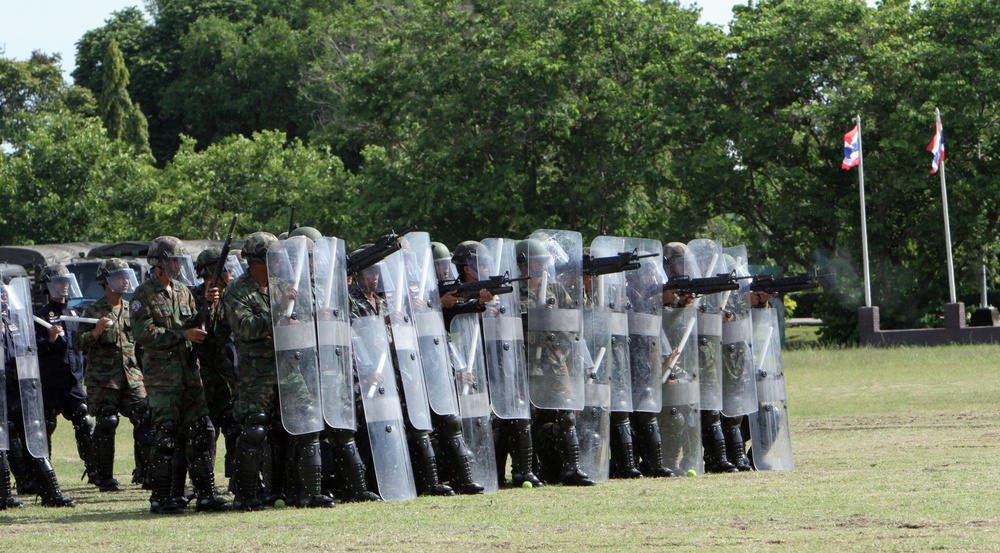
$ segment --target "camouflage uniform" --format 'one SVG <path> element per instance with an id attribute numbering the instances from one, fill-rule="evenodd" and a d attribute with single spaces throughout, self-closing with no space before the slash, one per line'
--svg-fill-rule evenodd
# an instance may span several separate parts
<path id="1" fill-rule="evenodd" d="M 184 284 L 171 278 L 167 289 L 157 276 L 138 286 L 133 295 L 130 308 L 134 341 L 143 348 L 142 366 L 144 382 L 156 432 L 156 440 L 150 464 L 150 474 L 152 482 L 151 513 L 174 514 L 180 512 L 181 506 L 172 494 L 178 461 L 174 459 L 175 453 L 185 449 L 192 482 L 198 495 L 198 511 L 221 509 L 224 502 L 215 496 L 214 467 L 212 463 L 211 446 L 215 431 L 210 420 L 197 360 L 193 355 L 193 344 L 185 337 L 185 327 L 196 314 L 193 295 Z M 178 239 L 171 237 L 156 238 L 150 248 L 150 261 L 160 272 L 167 271 L 164 261 L 183 251 Z"/>
<path id="2" fill-rule="evenodd" d="M 135 353 L 131 321 L 128 315 L 128 304 L 123 302 L 117 312 L 110 304 L 106 296 L 84 310 L 84 317 L 97 319 L 108 317 L 114 322 L 97 337 L 93 336 L 94 324 L 81 323 L 75 339 L 77 348 L 85 354 L 84 382 L 89 400 L 90 413 L 96 420 L 94 439 L 97 458 L 98 480 L 102 489 L 116 490 L 118 484 L 113 477 L 116 432 L 119 413 L 129 418 L 133 426 L 135 466 L 132 483 L 143 483 L 150 449 L 155 438 L 142 375 Z"/>

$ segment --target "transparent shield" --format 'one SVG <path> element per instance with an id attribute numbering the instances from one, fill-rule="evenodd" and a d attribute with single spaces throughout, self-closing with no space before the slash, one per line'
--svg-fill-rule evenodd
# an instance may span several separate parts
<path id="1" fill-rule="evenodd" d="M 296 237 L 274 243 L 267 253 L 273 331 L 282 425 L 292 436 L 322 431 L 323 427 L 323 414 L 320 403 L 319 368 L 315 316 L 310 277 L 311 270 L 306 237 Z"/>
<path id="2" fill-rule="evenodd" d="M 36 348 L 29 279 L 25 277 L 19 277 L 11 280 L 5 288 L 10 317 L 9 331 L 16 361 L 16 367 L 25 435 L 25 445 L 29 453 L 36 458 L 44 458 L 50 456 L 44 414 L 44 409 L 39 366 Z"/>
<path id="3" fill-rule="evenodd" d="M 379 495 L 386 501 L 410 500 L 416 498 L 416 488 L 406 440 L 406 434 L 401 404 L 392 373 L 391 353 L 385 325 L 380 316 L 358 318 L 352 324 L 352 341 L 367 430 L 372 453 L 372 469 L 375 475 Z"/>
<path id="4" fill-rule="evenodd" d="M 459 411 L 449 363 L 447 340 L 430 238 L 427 232 L 411 232 L 404 236 L 401 243 L 408 282 L 408 300 L 413 317 L 414 327 L 417 333 L 417 342 L 428 400 L 431 410 L 440 415 L 452 415 Z"/>
<path id="5" fill-rule="evenodd" d="M 197 285 L 199 280 L 195 271 L 193 259 L 190 255 L 184 255 L 180 256 L 171 256 L 167 258 L 167 269 L 170 275 L 170 278 L 178 281 L 188 287 L 193 287 Z"/>
<path id="6" fill-rule="evenodd" d="M 661 375 L 663 346 L 661 342 L 663 301 L 663 288 L 666 278 L 662 265 L 662 244 L 657 240 L 630 238 L 625 240 L 625 251 L 635 251 L 641 255 L 652 253 L 657 255 L 640 259 L 640 268 L 625 273 L 629 304 L 628 319 L 630 362 L 634 411 L 659 412 L 662 406 L 662 386 L 660 380 Z"/>
<path id="7" fill-rule="evenodd" d="M 419 353 L 418 338 L 411 304 L 414 282 L 407 273 L 405 258 L 407 252 L 401 249 L 388 256 L 382 263 L 383 267 L 382 281 L 386 290 L 386 298 L 389 311 L 392 342 L 406 405 L 406 413 L 411 425 L 420 430 L 432 430 L 428 397 Z"/>
<path id="8" fill-rule="evenodd" d="M 580 447 L 580 469 L 596 482 L 603 482 L 609 480 L 610 468 L 610 410 L 606 407 L 587 404 L 577 415 L 577 431 Z"/>
<path id="9" fill-rule="evenodd" d="M 699 354 L 697 346 L 697 326 L 698 316 L 696 307 L 666 309 L 663 315 L 663 329 L 668 340 L 679 352 L 675 361 L 665 367 L 661 378 L 662 388 L 663 408 L 657 416 L 661 433 L 661 447 L 665 466 L 678 473 L 684 474 L 691 469 L 700 474 L 704 472 L 702 450 L 700 414 Z"/>
<path id="10" fill-rule="evenodd" d="M 320 377 L 321 401 L 324 419 L 332 428 L 353 429 L 357 427 L 351 355 L 350 310 L 346 272 L 346 247 L 343 240 L 331 237 L 324 237 L 314 242 L 314 286 L 316 298 L 318 360 Z"/>
<path id="11" fill-rule="evenodd" d="M 494 413 L 504 419 L 530 419 L 530 408 L 523 328 L 521 318 L 520 295 L 516 293 L 498 295 L 482 315 L 483 330 L 490 398 Z M 513 279 L 522 277 L 516 262 L 515 244 L 513 240 L 500 238 L 488 238 L 481 242 L 490 253 L 490 257 L 481 256 L 477 258 L 478 274 L 510 274 Z M 490 267 L 486 259 L 494 263 Z M 528 286 L 522 281 L 520 286 Z"/>
<path id="12" fill-rule="evenodd" d="M 138 281 L 134 269 L 128 268 L 110 272 L 106 277 L 107 283 L 112 292 L 119 294 L 131 294 L 138 286 Z"/>
<path id="13" fill-rule="evenodd" d="M 490 398 L 487 380 L 484 350 L 481 335 L 481 323 L 478 313 L 457 315 L 452 321 L 450 338 L 456 360 L 455 364 L 455 384 L 458 391 L 458 403 L 466 442 L 474 454 L 471 462 L 474 481 L 479 482 L 489 491 L 494 491 L 498 488 L 497 469 L 492 440 L 492 427 L 490 423 Z"/>
<path id="14" fill-rule="evenodd" d="M 540 230 L 532 233 L 531 238 L 539 241 L 545 248 L 546 254 L 529 254 L 527 264 L 530 277 L 522 301 L 527 312 L 527 355 L 529 391 L 532 404 L 544 409 L 582 410 L 584 402 L 584 384 L 581 348 L 587 347 L 582 340 L 582 238 L 579 232 L 556 230 Z"/>
<path id="15" fill-rule="evenodd" d="M 613 412 L 633 412 L 633 400 L 628 323 L 628 310 L 629 302 L 624 273 L 612 273 L 593 277 L 594 303 L 598 306 L 602 314 L 606 313 L 609 338 L 607 346 L 606 358 L 610 379 L 610 407 Z M 624 237 L 599 236 L 591 243 L 591 255 L 596 258 L 613 256 L 625 251 Z"/>
<path id="16" fill-rule="evenodd" d="M 759 354 L 755 357 L 757 365 L 755 369 L 758 406 L 756 412 L 749 416 L 752 442 L 752 454 L 754 466 L 759 470 L 775 470 L 792 471 L 794 466 L 786 397 L 786 389 L 780 345 L 780 337 L 777 321 L 773 310 L 768 308 L 752 309 L 754 351 Z"/>
<path id="17" fill-rule="evenodd" d="M 223 269 L 230 275 L 232 281 L 233 281 L 240 277 L 244 273 L 244 268 L 237 256 L 230 254 L 228 256 Z"/>
<path id="18" fill-rule="evenodd" d="M 725 306 L 726 318 L 722 324 L 723 378 L 723 414 L 730 416 L 738 416 L 757 411 L 756 387 L 754 379 L 754 351 L 751 345 L 752 326 L 750 308 L 750 278 L 744 278 L 738 281 L 740 286 L 737 290 L 723 293 L 723 297 L 727 299 Z M 723 249 L 728 267 L 739 277 L 749 277 L 746 246 L 737 246 Z"/>

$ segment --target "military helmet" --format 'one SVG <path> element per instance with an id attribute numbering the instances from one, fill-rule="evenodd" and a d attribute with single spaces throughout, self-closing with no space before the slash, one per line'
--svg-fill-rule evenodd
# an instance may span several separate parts
<path id="1" fill-rule="evenodd" d="M 292 238 L 298 236 L 304 236 L 312 240 L 317 240 L 323 237 L 322 233 L 313 227 L 303 226 L 302 227 L 298 227 L 289 233 L 288 234 L 287 238 Z"/>
<path id="2" fill-rule="evenodd" d="M 244 259 L 248 261 L 253 261 L 264 262 L 266 259 L 267 252 L 271 245 L 277 243 L 278 239 L 271 233 L 260 231 L 252 234 L 245 240 L 241 254 Z"/>
<path id="3" fill-rule="evenodd" d="M 181 240 L 172 236 L 162 236 L 153 240 L 147 252 L 147 262 L 154 267 L 164 267 L 167 258 L 172 257 L 186 255 L 187 253 Z"/>
<path id="4" fill-rule="evenodd" d="M 130 269 L 130 268 L 127 262 L 118 258 L 110 258 L 102 261 L 98 266 L 96 270 L 96 281 L 102 284 L 106 283 L 108 277 L 111 273 L 116 271 Z"/>
<path id="5" fill-rule="evenodd" d="M 527 238 L 516 243 L 515 248 L 518 263 L 526 263 L 529 257 L 549 257 L 550 255 L 546 247 L 540 240 L 533 238 Z"/>
<path id="6" fill-rule="evenodd" d="M 71 273 L 66 266 L 62 264 L 47 265 L 41 272 L 40 277 L 41 282 L 48 283 L 52 281 L 53 277 L 67 275 Z"/>
<path id="7" fill-rule="evenodd" d="M 433 257 L 435 261 L 443 259 L 451 259 L 452 254 L 446 245 L 440 242 L 431 242 Z"/>
<path id="8" fill-rule="evenodd" d="M 457 245 L 455 250 L 451 258 L 452 263 L 457 266 L 466 265 L 475 260 L 480 254 L 480 249 L 485 247 L 480 242 L 471 240 L 469 241 L 464 241 Z"/>
<path id="9" fill-rule="evenodd" d="M 222 252 L 220 248 L 212 247 L 204 250 L 200 253 L 195 261 L 195 270 L 198 275 L 204 278 L 210 276 L 214 269 Z"/>
<path id="10" fill-rule="evenodd" d="M 686 244 L 679 242 L 669 242 L 663 246 L 663 265 L 668 274 L 672 276 L 678 276 L 687 274 L 689 270 L 687 263 L 691 255 L 691 250 Z"/>

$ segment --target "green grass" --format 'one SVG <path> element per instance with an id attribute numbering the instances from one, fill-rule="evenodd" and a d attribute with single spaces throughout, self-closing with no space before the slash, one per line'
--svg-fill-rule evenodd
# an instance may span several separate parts
<path id="1" fill-rule="evenodd" d="M 155 517 L 147 514 L 147 494 L 134 488 L 116 494 L 98 494 L 76 480 L 83 467 L 75 456 L 71 428 L 62 420 L 56 439 L 54 460 L 65 490 L 79 502 L 77 509 L 44 509 L 30 500 L 18 511 L 0 512 L 0 551 L 64 550 L 69 551 L 444 551 L 649 551 L 653 550 L 704 551 L 1000 551 L 1000 468 L 1000 381 L 996 374 L 996 346 L 951 346 L 935 348 L 865 349 L 802 349 L 785 353 L 796 470 L 789 473 L 766 472 L 661 480 L 614 481 L 585 489 L 552 486 L 533 490 L 505 490 L 488 496 L 420 499 L 403 503 L 341 505 L 330 511 L 284 509 L 261 512 Z M 123 481 L 131 469 L 128 424 L 121 425 L 118 476 Z"/>

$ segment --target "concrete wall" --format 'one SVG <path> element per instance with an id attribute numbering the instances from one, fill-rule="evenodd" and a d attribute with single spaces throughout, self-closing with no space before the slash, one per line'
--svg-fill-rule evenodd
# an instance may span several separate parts
<path id="1" fill-rule="evenodd" d="M 944 306 L 945 328 L 896 330 L 880 330 L 879 307 L 860 307 L 858 312 L 860 344 L 864 346 L 887 347 L 905 345 L 939 345 L 957 343 L 971 344 L 976 343 L 1000 343 L 1000 327 L 992 326 L 968 327 L 966 322 L 964 303 L 950 303 Z"/>

